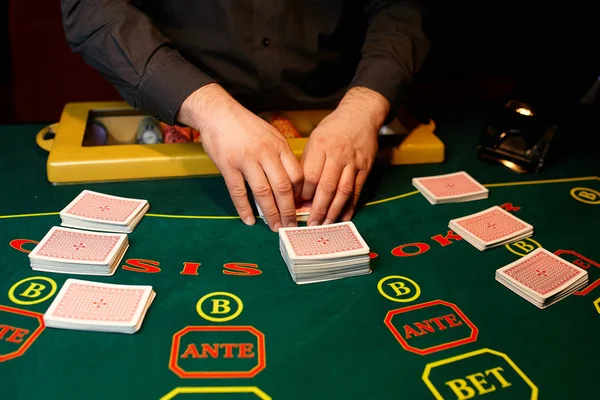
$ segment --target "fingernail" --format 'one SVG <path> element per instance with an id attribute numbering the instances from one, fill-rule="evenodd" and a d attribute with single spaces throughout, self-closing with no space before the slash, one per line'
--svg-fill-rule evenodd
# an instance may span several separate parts
<path id="1" fill-rule="evenodd" d="M 250 216 L 249 216 L 244 219 L 244 223 L 249 226 L 250 226 L 254 225 L 255 221 L 254 217 Z"/>
<path id="2" fill-rule="evenodd" d="M 311 221 L 309 224 L 309 226 L 315 226 L 319 225 L 317 221 Z"/>
<path id="3" fill-rule="evenodd" d="M 297 225 L 297 223 L 295 222 L 291 222 L 286 226 L 291 228 L 293 227 L 296 227 Z"/>
<path id="4" fill-rule="evenodd" d="M 280 222 L 276 222 L 273 226 L 273 229 L 276 233 L 282 226 Z"/>
<path id="5" fill-rule="evenodd" d="M 330 219 L 326 219 L 323 224 L 324 225 L 328 225 L 332 223 L 332 220 Z"/>

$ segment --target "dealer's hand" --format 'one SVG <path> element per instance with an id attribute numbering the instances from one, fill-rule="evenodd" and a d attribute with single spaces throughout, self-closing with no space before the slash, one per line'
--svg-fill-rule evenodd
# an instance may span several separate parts
<path id="1" fill-rule="evenodd" d="M 200 131 L 203 147 L 223 176 L 232 200 L 239 215 L 246 224 L 251 225 L 255 223 L 255 217 L 248 199 L 245 183 L 247 181 L 253 194 L 262 210 L 271 229 L 276 232 L 282 226 L 297 226 L 294 198 L 301 193 L 303 172 L 300 164 L 282 135 L 271 125 L 245 108 L 232 98 L 223 88 L 216 84 L 209 84 L 199 89 L 187 98 L 182 105 L 178 114 L 179 121 Z"/>
<path id="2" fill-rule="evenodd" d="M 301 160 L 304 173 L 304 182 L 301 195 L 303 199 L 313 199 L 312 208 L 307 222 L 309 226 L 334 223 L 340 215 L 343 221 L 350 220 L 353 214 L 362 189 L 374 162 L 378 150 L 377 135 L 389 111 L 389 102 L 380 94 L 372 90 L 364 88 L 351 88 L 344 97 L 337 108 L 318 125 L 312 133 Z"/>

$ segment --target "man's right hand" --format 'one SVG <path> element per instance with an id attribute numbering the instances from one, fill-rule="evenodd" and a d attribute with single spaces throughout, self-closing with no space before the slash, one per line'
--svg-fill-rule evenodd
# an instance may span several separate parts
<path id="1" fill-rule="evenodd" d="M 248 225 L 253 225 L 255 221 L 254 213 L 248 199 L 245 183 L 247 181 L 253 194 L 264 214 L 271 230 L 276 231 L 281 227 L 297 226 L 294 197 L 299 196 L 303 182 L 303 174 L 302 167 L 282 135 L 273 126 L 249 111 L 236 101 L 219 84 L 211 83 L 197 90 L 186 99 L 180 108 L 177 118 L 181 123 L 196 128 L 201 134 L 202 145 L 223 176 L 232 200 L 241 219 Z"/>

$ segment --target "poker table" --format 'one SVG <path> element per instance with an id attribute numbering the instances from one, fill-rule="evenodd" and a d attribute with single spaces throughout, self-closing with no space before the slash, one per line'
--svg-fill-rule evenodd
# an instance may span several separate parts
<path id="1" fill-rule="evenodd" d="M 52 186 L 44 174 L 47 154 L 34 143 L 40 125 L 1 126 L 0 135 L 0 398 L 5 399 L 434 399 L 505 398 L 597 398 L 597 372 L 600 368 L 600 247 L 600 183 L 597 150 L 583 145 L 538 174 L 518 175 L 501 166 L 480 161 L 473 151 L 488 114 L 485 107 L 439 111 L 436 133 L 446 144 L 446 162 L 439 164 L 375 167 L 365 191 L 363 204 L 353 221 L 371 250 L 371 275 L 300 286 L 293 282 L 278 250 L 278 236 L 260 222 L 249 228 L 238 219 L 221 177 Z M 149 200 L 150 210 L 129 237 L 130 246 L 114 276 L 79 276 L 31 271 L 27 255 L 52 226 L 60 225 L 59 211 L 84 189 Z M 139 332 L 130 335 L 45 328 L 42 317 L 66 279 L 73 277 L 101 282 L 151 285 L 157 293 Z M 588 286 L 542 311 L 495 281 L 494 271 L 542 246 L 589 272 Z M 479 211 L 497 204 L 534 226 L 533 237 L 481 252 L 447 228 L 449 220 Z M 410 184 L 413 177 L 447 173 L 464 170 L 490 189 L 489 198 L 465 203 L 432 205 Z"/>

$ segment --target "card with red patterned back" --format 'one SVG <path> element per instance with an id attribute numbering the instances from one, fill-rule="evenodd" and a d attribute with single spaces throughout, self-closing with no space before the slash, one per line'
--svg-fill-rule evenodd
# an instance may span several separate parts
<path id="1" fill-rule="evenodd" d="M 306 214 L 310 213 L 312 205 L 312 200 L 297 200 L 295 205 L 296 207 L 296 213 L 299 214 Z"/>
<path id="2" fill-rule="evenodd" d="M 495 206 L 481 212 L 468 216 L 454 220 L 452 220 L 470 234 L 478 239 L 485 244 L 489 244 L 505 240 L 512 236 L 517 236 L 533 228 L 528 224 L 499 207 Z"/>
<path id="3" fill-rule="evenodd" d="M 72 279 L 68 279 L 48 310 L 45 315 L 46 318 L 83 323 L 117 325 L 135 325 L 146 305 L 152 290 L 150 286 L 133 286 L 109 284 Z"/>
<path id="4" fill-rule="evenodd" d="M 100 221 L 104 223 L 111 223 L 123 225 L 127 225 L 141 210 L 147 204 L 147 200 L 132 199 L 108 195 L 91 191 L 85 190 L 80 194 L 66 207 L 61 212 L 61 216 L 76 218 L 91 221 Z"/>
<path id="5" fill-rule="evenodd" d="M 312 227 L 284 228 L 280 230 L 280 235 L 282 235 L 287 248 L 290 258 L 322 256 L 344 257 L 345 253 L 352 254 L 359 252 L 367 252 L 370 250 L 354 226 L 351 222 L 343 222 L 324 226 Z"/>
<path id="6" fill-rule="evenodd" d="M 78 263 L 90 263 L 108 265 L 113 258 L 115 254 L 121 247 L 126 238 L 125 234 L 98 233 L 59 227 L 53 227 L 40 242 L 29 255 L 30 258 L 44 259 L 56 261 Z"/>
<path id="7" fill-rule="evenodd" d="M 448 198 L 460 196 L 464 196 L 488 192 L 488 190 L 476 181 L 469 175 L 465 172 L 461 171 L 456 173 L 429 177 L 415 178 L 413 182 L 418 182 L 421 186 L 431 193 L 435 197 L 439 199 L 444 198 Z"/>
<path id="8" fill-rule="evenodd" d="M 533 291 L 543 298 L 549 297 L 558 291 L 568 286 L 583 275 L 587 274 L 586 270 L 581 269 L 546 250 L 541 247 L 525 257 L 498 270 L 498 274 L 503 275 L 508 279 L 523 287 L 523 286 Z"/>

